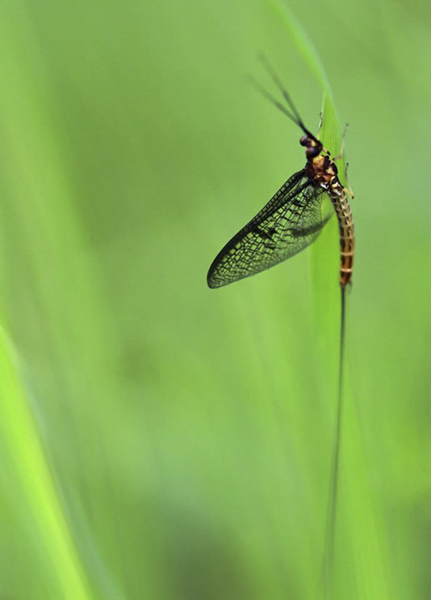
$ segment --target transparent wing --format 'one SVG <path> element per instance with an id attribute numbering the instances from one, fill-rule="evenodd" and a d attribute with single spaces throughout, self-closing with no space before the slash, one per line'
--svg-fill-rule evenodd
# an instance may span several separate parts
<path id="1" fill-rule="evenodd" d="M 321 202 L 327 196 L 324 190 L 311 182 L 305 175 L 304 169 L 293 175 L 276 193 L 263 209 L 228 242 L 215 258 L 208 272 L 207 281 L 210 288 L 217 288 L 265 270 L 298 253 L 314 241 L 333 213 L 332 205 Z"/>

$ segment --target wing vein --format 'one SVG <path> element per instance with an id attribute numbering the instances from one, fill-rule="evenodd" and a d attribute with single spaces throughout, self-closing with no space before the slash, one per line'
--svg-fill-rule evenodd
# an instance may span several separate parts
<path id="1" fill-rule="evenodd" d="M 298 253 L 314 241 L 332 214 L 323 216 L 321 207 L 324 190 L 316 185 L 306 177 L 304 168 L 290 177 L 263 208 L 227 243 L 215 258 L 209 270 L 207 279 L 209 287 L 216 288 L 260 272 L 285 260 Z"/>

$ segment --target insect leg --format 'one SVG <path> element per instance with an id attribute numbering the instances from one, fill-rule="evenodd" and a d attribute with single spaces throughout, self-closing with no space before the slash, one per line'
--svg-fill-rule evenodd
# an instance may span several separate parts
<path id="1" fill-rule="evenodd" d="M 347 129 L 349 125 L 350 124 L 346 123 L 343 131 L 341 147 L 339 154 L 333 158 L 333 160 L 337 160 L 343 158 L 345 151 L 345 141 Z"/>
<path id="2" fill-rule="evenodd" d="M 346 193 L 350 198 L 350 199 L 354 199 L 354 194 L 349 185 L 348 178 L 348 174 L 347 174 L 349 163 L 346 163 L 345 174 L 346 184 L 347 182 L 348 187 L 344 188 Z"/>
<path id="3" fill-rule="evenodd" d="M 320 111 L 319 118 L 319 122 L 317 136 L 319 139 L 321 128 L 322 130 L 323 120 L 323 113 L 324 112 Z"/>

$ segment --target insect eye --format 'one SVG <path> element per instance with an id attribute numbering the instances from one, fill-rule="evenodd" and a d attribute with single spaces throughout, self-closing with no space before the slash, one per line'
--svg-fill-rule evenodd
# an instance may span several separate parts
<path id="1" fill-rule="evenodd" d="M 300 144 L 303 146 L 308 146 L 310 145 L 310 141 L 308 137 L 309 136 L 302 136 L 300 139 Z"/>
<path id="2" fill-rule="evenodd" d="M 306 156 L 309 158 L 313 158 L 319 155 L 320 151 L 319 147 L 315 146 L 311 146 L 313 147 L 308 147 L 306 151 Z"/>

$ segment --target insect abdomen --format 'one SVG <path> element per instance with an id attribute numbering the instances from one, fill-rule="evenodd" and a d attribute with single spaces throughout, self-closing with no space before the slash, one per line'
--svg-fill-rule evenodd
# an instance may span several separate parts
<path id="1" fill-rule="evenodd" d="M 340 272 L 340 283 L 343 288 L 351 281 L 353 268 L 354 249 L 355 245 L 354 229 L 354 225 L 352 213 L 345 188 L 340 185 L 332 189 L 330 195 L 337 217 L 339 226 L 340 242 L 340 255 L 341 259 Z"/>

